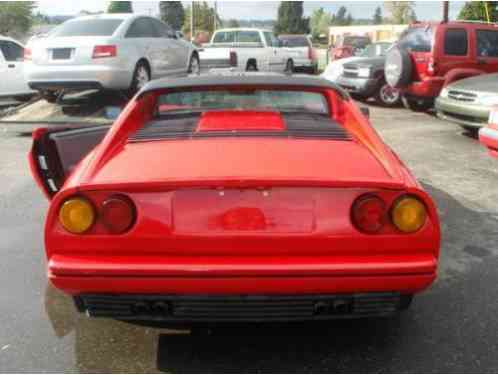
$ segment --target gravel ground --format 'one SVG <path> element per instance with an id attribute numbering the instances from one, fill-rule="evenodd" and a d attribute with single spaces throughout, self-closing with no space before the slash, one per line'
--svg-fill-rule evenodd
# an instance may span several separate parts
<path id="1" fill-rule="evenodd" d="M 371 106 L 372 122 L 388 144 L 397 152 L 436 200 L 442 220 L 443 240 L 440 274 L 437 282 L 430 290 L 418 296 L 410 310 L 393 319 L 344 321 L 315 324 L 247 325 L 219 327 L 202 334 L 188 331 L 150 328 L 109 320 L 92 320 L 76 313 L 70 300 L 47 285 L 43 244 L 43 221 L 48 204 L 31 179 L 26 159 L 31 139 L 16 135 L 16 129 L 26 129 L 17 125 L 5 125 L 0 128 L 0 174 L 3 180 L 0 189 L 0 249 L 3 259 L 0 263 L 0 285 L 4 286 L 0 298 L 0 372 L 7 372 L 193 372 L 454 372 L 498 372 L 497 339 L 498 317 L 498 189 L 498 162 L 490 158 L 476 140 L 464 134 L 457 127 L 426 114 L 416 114 L 400 109 L 385 109 Z"/>

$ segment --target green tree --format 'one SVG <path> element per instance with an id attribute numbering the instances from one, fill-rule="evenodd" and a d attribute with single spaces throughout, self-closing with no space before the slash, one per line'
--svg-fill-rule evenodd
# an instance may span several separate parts
<path id="1" fill-rule="evenodd" d="M 373 19 L 373 24 L 376 25 L 382 24 L 383 22 L 382 12 L 381 7 L 377 7 L 374 14 Z"/>
<path id="2" fill-rule="evenodd" d="M 395 24 L 405 24 L 416 21 L 416 15 L 414 9 L 413 10 L 414 2 L 412 1 L 385 1 L 384 6 L 387 11 L 390 15 L 390 21 Z"/>
<path id="3" fill-rule="evenodd" d="M 483 21 L 487 22 L 488 18 L 486 12 L 486 6 L 489 14 L 490 22 L 498 22 L 498 13 L 497 9 L 498 1 L 467 1 L 460 11 L 457 19 L 464 20 Z"/>
<path id="4" fill-rule="evenodd" d="M 274 27 L 274 30 L 277 35 L 282 33 L 295 34 L 305 34 L 309 32 L 309 20 L 303 17 L 303 1 L 282 1 L 279 6 L 278 11 L 278 16 L 277 21 Z"/>
<path id="5" fill-rule="evenodd" d="M 309 22 L 312 36 L 315 39 L 319 38 L 323 34 L 328 35 L 328 29 L 332 23 L 332 18 L 331 14 L 325 11 L 324 8 L 320 8 L 313 11 Z"/>
<path id="6" fill-rule="evenodd" d="M 221 24 L 221 20 L 217 14 L 215 14 L 215 9 L 209 6 L 205 0 L 201 2 L 194 2 L 194 34 L 199 31 L 206 31 L 210 33 L 214 32 L 214 23 L 215 15 L 217 20 L 217 24 Z M 189 5 L 185 10 L 185 20 L 183 26 L 183 31 L 186 35 L 190 33 L 190 20 L 191 8 Z"/>
<path id="7" fill-rule="evenodd" d="M 347 9 L 343 6 L 341 6 L 338 10 L 336 14 L 332 16 L 331 23 L 333 25 L 340 26 L 344 26 L 351 25 L 353 22 L 353 18 L 351 14 L 348 14 Z"/>
<path id="8" fill-rule="evenodd" d="M 0 34 L 15 36 L 19 37 L 29 31 L 34 21 L 33 10 L 35 7 L 35 2 L 29 1 L 0 1 Z"/>
<path id="9" fill-rule="evenodd" d="M 171 26 L 175 30 L 181 30 L 185 20 L 185 11 L 181 1 L 160 1 L 159 6 L 160 12 L 160 16 L 161 20 Z"/>
<path id="10" fill-rule="evenodd" d="M 236 28 L 240 27 L 240 26 L 239 22 L 235 19 L 230 19 L 227 23 L 227 27 L 232 28 Z"/>
<path id="11" fill-rule="evenodd" d="M 133 13 L 132 2 L 130 1 L 111 1 L 109 4 L 107 12 L 110 13 Z"/>

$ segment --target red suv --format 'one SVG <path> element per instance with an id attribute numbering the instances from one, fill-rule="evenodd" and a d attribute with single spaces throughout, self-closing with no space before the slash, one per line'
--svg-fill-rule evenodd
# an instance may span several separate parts
<path id="1" fill-rule="evenodd" d="M 401 36 L 395 47 L 387 53 L 385 65 L 385 76 L 388 83 L 402 92 L 403 102 L 407 108 L 420 111 L 429 109 L 433 106 L 434 100 L 439 94 L 442 88 L 454 81 L 476 75 L 494 72 L 498 72 L 498 25 L 476 22 L 455 21 L 444 23 L 416 23 L 411 25 Z"/>

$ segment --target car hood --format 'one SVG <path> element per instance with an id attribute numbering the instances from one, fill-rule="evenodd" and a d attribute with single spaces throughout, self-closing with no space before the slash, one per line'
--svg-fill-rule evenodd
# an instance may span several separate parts
<path id="1" fill-rule="evenodd" d="M 302 139 L 280 139 L 263 137 L 259 138 L 219 138 L 188 140 L 163 140 L 127 143 L 119 149 L 103 164 L 80 180 L 80 186 L 95 189 L 105 189 L 111 186 L 131 187 L 172 185 L 173 186 L 196 186 L 285 185 L 312 186 L 316 185 L 397 188 L 403 187 L 403 182 L 393 177 L 367 148 L 353 139 L 349 141 Z"/>
<path id="2" fill-rule="evenodd" d="M 455 82 L 448 86 L 448 89 L 465 90 L 465 91 L 480 92 L 491 93 L 496 94 L 498 85 L 498 73 L 494 73 L 492 74 L 485 74 L 464 79 Z"/>

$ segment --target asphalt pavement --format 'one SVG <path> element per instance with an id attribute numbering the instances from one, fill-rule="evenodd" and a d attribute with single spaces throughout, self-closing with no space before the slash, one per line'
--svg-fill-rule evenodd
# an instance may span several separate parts
<path id="1" fill-rule="evenodd" d="M 412 170 L 436 201 L 441 217 L 443 235 L 439 278 L 434 286 L 415 298 L 411 309 L 396 318 L 271 325 L 257 324 L 219 326 L 203 330 L 153 328 L 105 319 L 91 319 L 76 313 L 71 300 L 48 285 L 45 273 L 46 264 L 43 243 L 43 222 L 48 204 L 31 179 L 26 157 L 31 142 L 29 138 L 17 136 L 15 124 L 0 126 L 0 310 L 0 372 L 190 372 L 305 372 L 397 372 L 498 372 L 498 161 L 491 159 L 477 141 L 452 124 L 441 121 L 428 114 L 415 114 L 402 109 L 384 109 L 371 106 L 371 118 L 376 129 Z"/>

